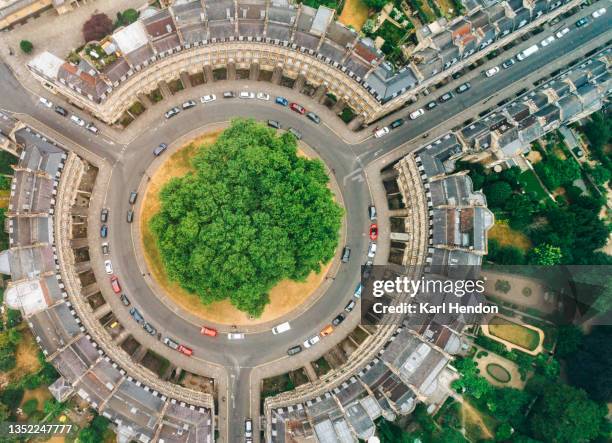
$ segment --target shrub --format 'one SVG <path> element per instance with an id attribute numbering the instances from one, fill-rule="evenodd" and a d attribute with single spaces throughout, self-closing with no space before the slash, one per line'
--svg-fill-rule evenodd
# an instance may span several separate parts
<path id="1" fill-rule="evenodd" d="M 24 53 L 29 54 L 31 53 L 33 49 L 33 45 L 30 41 L 26 40 L 21 40 L 19 46 L 20 44 L 20 48 Z"/>

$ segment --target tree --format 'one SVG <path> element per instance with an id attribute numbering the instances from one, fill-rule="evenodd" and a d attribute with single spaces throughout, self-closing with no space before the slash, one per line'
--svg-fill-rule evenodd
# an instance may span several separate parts
<path id="1" fill-rule="evenodd" d="M 279 136 L 272 130 L 252 120 L 235 120 L 213 145 L 200 150 L 193 160 L 194 172 L 169 182 L 160 192 L 161 210 L 150 222 L 168 276 L 188 291 L 197 294 L 204 303 L 227 299 L 237 308 L 255 316 L 260 315 L 268 300 L 268 291 L 282 279 L 303 280 L 313 271 L 317 271 L 334 256 L 343 210 L 335 203 L 328 187 L 328 178 L 321 162 L 298 156 L 295 137 L 288 133 Z"/>
<path id="2" fill-rule="evenodd" d="M 129 8 L 122 12 L 117 12 L 117 20 L 114 27 L 126 26 L 133 23 L 137 20 L 139 16 L 139 12 L 135 9 Z"/>
<path id="3" fill-rule="evenodd" d="M 22 407 L 23 412 L 28 416 L 33 415 L 31 414 L 38 410 L 38 401 L 36 398 L 32 398 L 24 402 L 24 403 Z"/>
<path id="4" fill-rule="evenodd" d="M 4 390 L 0 395 L 0 401 L 7 406 L 10 410 L 16 410 L 23 398 L 24 392 L 23 388 L 17 387 L 9 387 Z"/>
<path id="5" fill-rule="evenodd" d="M 607 410 L 604 406 L 596 403 L 588 398 L 585 391 L 558 382 L 549 382 L 544 385 L 528 419 L 528 424 L 532 435 L 539 440 L 563 443 L 570 443 L 587 441 L 595 438 L 600 435 Z"/>
<path id="6" fill-rule="evenodd" d="M 387 1 L 385 0 L 364 0 L 364 2 L 368 8 L 375 10 L 377 12 L 381 10 L 386 5 Z"/>
<path id="7" fill-rule="evenodd" d="M 517 193 L 511 195 L 504 205 L 504 211 L 506 212 L 509 219 L 509 223 L 512 228 L 518 230 L 523 230 L 529 226 L 533 219 L 533 214 L 536 212 L 537 208 L 536 204 L 525 194 L 515 194 Z"/>
<path id="8" fill-rule="evenodd" d="M 495 437 L 497 441 L 506 441 L 512 436 L 513 430 L 512 426 L 510 424 L 506 423 L 501 423 L 497 428 L 495 432 Z"/>
<path id="9" fill-rule="evenodd" d="M 486 379 L 478 374 L 476 363 L 472 359 L 464 358 L 456 361 L 455 366 L 461 375 L 461 378 L 452 382 L 451 387 L 457 391 L 470 395 L 475 398 L 479 399 L 484 396 L 486 397 L 492 388 Z"/>
<path id="10" fill-rule="evenodd" d="M 84 23 L 82 28 L 83 36 L 86 42 L 95 41 L 99 41 L 103 38 L 111 33 L 113 29 L 113 24 L 110 18 L 105 13 L 97 13 L 99 14 L 94 14 Z"/>
<path id="11" fill-rule="evenodd" d="M 524 409 L 532 398 L 528 392 L 514 388 L 500 388 L 494 387 L 483 398 L 487 409 L 493 416 L 503 422 L 508 422 L 515 426 L 519 426 L 522 422 Z"/>
<path id="12" fill-rule="evenodd" d="M 33 45 L 30 41 L 26 40 L 21 40 L 19 46 L 20 44 L 20 48 L 24 53 L 29 54 L 31 53 L 33 49 Z"/>
<path id="13" fill-rule="evenodd" d="M 586 168 L 587 172 L 591 177 L 596 184 L 602 185 L 609 181 L 611 176 L 611 171 L 599 164 L 597 164 L 594 168 L 589 167 Z M 584 165 L 588 166 L 588 164 Z"/>
<path id="14" fill-rule="evenodd" d="M 487 198 L 487 202 L 489 207 L 494 208 L 503 208 L 509 198 L 512 194 L 512 189 L 509 183 L 500 180 L 484 186 L 484 191 Z"/>
<path id="15" fill-rule="evenodd" d="M 550 155 L 544 160 L 535 165 L 535 169 L 537 173 L 549 190 L 554 190 L 561 186 L 571 182 L 580 177 L 580 168 L 577 162 L 572 158 L 562 160 L 555 155 Z"/>
<path id="16" fill-rule="evenodd" d="M 531 264 L 543 266 L 553 266 L 561 263 L 563 255 L 560 247 L 553 246 L 549 244 L 543 244 L 532 249 L 529 260 Z"/>
<path id="17" fill-rule="evenodd" d="M 581 329 L 575 325 L 571 324 L 567 325 L 561 325 L 558 329 L 555 352 L 558 357 L 563 359 L 570 356 L 577 351 L 582 341 L 584 336 Z"/>

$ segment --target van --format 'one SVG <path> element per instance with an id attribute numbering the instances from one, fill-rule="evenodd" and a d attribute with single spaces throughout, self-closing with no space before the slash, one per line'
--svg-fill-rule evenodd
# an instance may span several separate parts
<path id="1" fill-rule="evenodd" d="M 284 322 L 272 328 L 272 333 L 276 335 L 279 334 L 283 333 L 291 329 L 289 322 Z"/>
<path id="2" fill-rule="evenodd" d="M 527 58 L 535 53 L 539 51 L 538 45 L 534 45 L 517 54 L 516 58 L 520 61 L 521 61 Z"/>
<path id="3" fill-rule="evenodd" d="M 137 196 L 138 195 L 136 191 L 132 191 L 130 194 L 129 199 L 129 203 L 133 205 L 136 202 Z"/>

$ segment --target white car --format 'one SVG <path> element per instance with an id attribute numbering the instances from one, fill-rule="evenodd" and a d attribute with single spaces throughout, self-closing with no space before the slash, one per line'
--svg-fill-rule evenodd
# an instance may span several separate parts
<path id="1" fill-rule="evenodd" d="M 377 247 L 376 243 L 371 243 L 368 252 L 368 256 L 369 258 L 373 258 L 374 257 L 376 253 Z"/>
<path id="2" fill-rule="evenodd" d="M 374 132 L 374 137 L 376 138 L 380 138 L 386 135 L 390 132 L 390 129 L 388 127 L 385 127 L 377 129 Z"/>
<path id="3" fill-rule="evenodd" d="M 113 269 L 112 264 L 110 260 L 106 260 L 104 263 L 105 267 L 105 270 L 108 275 L 113 274 Z"/>
<path id="4" fill-rule="evenodd" d="M 311 337 L 302 343 L 305 348 L 309 348 L 320 342 L 320 338 L 319 335 L 316 335 Z"/>
<path id="5" fill-rule="evenodd" d="M 495 75 L 500 72 L 500 68 L 497 66 L 495 66 L 485 71 L 486 78 L 487 77 L 491 77 Z"/>
<path id="6" fill-rule="evenodd" d="M 85 126 L 85 121 L 77 116 L 75 115 L 71 115 L 70 120 L 74 123 L 81 127 Z"/>
<path id="7" fill-rule="evenodd" d="M 39 100 L 44 106 L 48 108 L 52 108 L 53 104 L 52 102 L 43 97 L 40 97 Z"/>
<path id="8" fill-rule="evenodd" d="M 213 94 L 209 94 L 211 95 L 206 95 L 201 97 L 201 99 L 200 99 L 202 103 L 208 103 L 212 102 L 216 100 L 216 96 Z"/>
<path id="9" fill-rule="evenodd" d="M 593 18 L 596 18 L 600 17 L 606 13 L 606 8 L 603 8 L 603 7 L 595 11 L 591 14 Z"/>
<path id="10" fill-rule="evenodd" d="M 555 38 L 554 36 L 550 36 L 541 41 L 541 43 L 540 43 L 542 47 L 546 47 L 547 46 L 555 40 Z"/>
<path id="11" fill-rule="evenodd" d="M 245 333 L 239 332 L 236 332 L 232 333 L 228 333 L 227 336 L 228 340 L 240 340 L 245 339 Z"/>
<path id="12" fill-rule="evenodd" d="M 257 95 L 257 99 L 268 101 L 270 100 L 270 95 L 266 93 L 262 92 L 258 92 Z"/>
<path id="13" fill-rule="evenodd" d="M 97 127 L 92 123 L 90 123 L 86 125 L 86 129 L 95 134 L 97 134 L 99 131 Z"/>
<path id="14" fill-rule="evenodd" d="M 243 91 L 239 93 L 239 98 L 244 99 L 254 99 L 255 97 L 255 93 L 253 92 Z"/>
<path id="15" fill-rule="evenodd" d="M 560 39 L 568 33 L 569 33 L 570 29 L 571 28 L 567 27 L 562 29 L 555 34 L 556 38 Z"/>
<path id="16" fill-rule="evenodd" d="M 420 108 L 409 114 L 410 119 L 414 120 L 423 115 L 424 115 L 425 111 L 421 108 Z"/>

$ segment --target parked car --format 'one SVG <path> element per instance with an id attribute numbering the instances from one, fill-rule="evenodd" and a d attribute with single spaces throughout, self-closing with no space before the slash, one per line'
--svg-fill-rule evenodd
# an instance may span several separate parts
<path id="1" fill-rule="evenodd" d="M 589 24 L 589 20 L 587 17 L 583 17 L 575 23 L 576 27 L 580 28 L 581 27 L 587 26 Z"/>
<path id="2" fill-rule="evenodd" d="M 375 138 L 380 138 L 388 134 L 390 131 L 389 127 L 385 127 L 387 126 L 380 128 L 375 128 L 374 132 L 373 134 Z"/>
<path id="3" fill-rule="evenodd" d="M 193 354 L 193 350 L 190 348 L 183 345 L 179 345 L 178 350 L 178 351 L 187 356 L 192 356 Z"/>
<path id="4" fill-rule="evenodd" d="M 332 325 L 328 325 L 321 330 L 320 335 L 321 337 L 325 337 L 330 335 L 332 334 L 334 329 Z"/>
<path id="5" fill-rule="evenodd" d="M 112 264 L 110 260 L 105 260 L 104 263 L 106 273 L 110 275 L 113 274 L 113 269 Z"/>
<path id="6" fill-rule="evenodd" d="M 376 253 L 377 247 L 376 243 L 370 243 L 370 245 L 368 251 L 368 257 L 372 258 L 374 257 Z"/>
<path id="7" fill-rule="evenodd" d="M 163 343 L 172 349 L 177 350 L 178 350 L 179 346 L 179 344 L 175 341 L 168 337 L 165 337 L 162 341 Z"/>
<path id="8" fill-rule="evenodd" d="M 208 103 L 212 102 L 216 100 L 216 95 L 212 94 L 208 94 L 210 95 L 205 95 L 200 98 L 201 103 Z"/>
<path id="9" fill-rule="evenodd" d="M 289 103 L 287 99 L 283 97 L 279 96 L 277 96 L 275 100 L 275 103 L 283 106 L 288 106 Z"/>
<path id="10" fill-rule="evenodd" d="M 158 156 L 162 154 L 167 148 L 167 144 L 165 143 L 161 143 L 154 149 L 153 154 L 156 156 Z"/>
<path id="11" fill-rule="evenodd" d="M 424 115 L 425 111 L 421 108 L 420 108 L 409 114 L 410 119 L 414 120 L 418 118 L 423 115 Z"/>
<path id="12" fill-rule="evenodd" d="M 130 305 L 130 301 L 126 295 L 125 294 L 121 294 L 120 297 L 120 299 L 123 304 L 123 305 L 128 306 Z"/>
<path id="13" fill-rule="evenodd" d="M 465 92 L 469 90 L 471 87 L 471 83 L 470 85 L 469 81 L 458 86 L 455 90 L 456 92 L 460 94 Z"/>
<path id="14" fill-rule="evenodd" d="M 320 338 L 319 335 L 314 335 L 303 342 L 303 346 L 307 349 L 315 345 L 320 342 Z"/>
<path id="15" fill-rule="evenodd" d="M 106 238 L 108 234 L 108 226 L 104 224 L 101 226 L 100 233 L 101 238 Z"/>
<path id="16" fill-rule="evenodd" d="M 517 62 L 512 58 L 510 58 L 502 63 L 502 68 L 507 69 L 514 65 Z"/>
<path id="17" fill-rule="evenodd" d="M 290 356 L 296 355 L 302 351 L 302 349 L 301 345 L 297 345 L 292 347 L 287 350 L 287 354 Z"/>
<path id="18" fill-rule="evenodd" d="M 145 331 L 151 335 L 156 335 L 157 331 L 152 325 L 145 321 L 142 326 Z"/>
<path id="19" fill-rule="evenodd" d="M 112 276 L 110 279 L 111 285 L 114 292 L 118 294 L 121 293 L 121 287 L 117 276 Z"/>
<path id="20" fill-rule="evenodd" d="M 179 114 L 180 113 L 180 109 L 178 107 L 174 107 L 167 111 L 166 111 L 164 115 L 166 119 L 169 119 Z"/>
<path id="21" fill-rule="evenodd" d="M 373 268 L 373 261 L 370 259 L 368 259 L 365 264 L 365 265 L 362 266 L 362 279 L 367 280 L 370 276 L 372 272 Z"/>
<path id="22" fill-rule="evenodd" d="M 223 98 L 230 99 L 230 98 L 234 98 L 235 96 L 234 92 L 230 91 L 225 91 L 223 94 Z"/>
<path id="23" fill-rule="evenodd" d="M 354 308 L 356 306 L 356 302 L 353 300 L 351 300 L 345 307 L 344 309 L 345 311 L 350 313 Z"/>
<path id="24" fill-rule="evenodd" d="M 108 255 L 109 253 L 109 245 L 108 243 L 104 243 L 101 245 L 102 251 L 102 252 L 104 255 Z"/>
<path id="25" fill-rule="evenodd" d="M 142 324 L 144 323 L 144 319 L 143 317 L 137 309 L 133 307 L 133 308 L 130 309 L 129 313 L 138 324 Z"/>
<path id="26" fill-rule="evenodd" d="M 284 322 L 282 323 L 277 325 L 272 328 L 272 332 L 275 336 L 276 335 L 289 331 L 291 327 L 289 322 Z"/>
<path id="27" fill-rule="evenodd" d="M 105 223 L 108 221 L 108 217 L 109 211 L 107 208 L 103 208 L 101 211 L 100 217 L 100 221 L 103 223 Z"/>
<path id="28" fill-rule="evenodd" d="M 227 336 L 228 340 L 241 340 L 245 338 L 245 333 L 239 332 L 235 332 L 231 333 L 228 333 Z"/>
<path id="29" fill-rule="evenodd" d="M 218 331 L 216 329 L 203 326 L 201 329 L 201 334 L 204 335 L 212 337 L 216 337 L 218 335 Z"/>
<path id="30" fill-rule="evenodd" d="M 188 100 L 182 104 L 182 109 L 185 110 L 190 109 L 196 106 L 198 104 L 193 100 Z"/>
<path id="31" fill-rule="evenodd" d="M 97 134 L 99 131 L 97 127 L 92 123 L 88 123 L 85 128 L 94 134 Z"/>
<path id="32" fill-rule="evenodd" d="M 598 18 L 602 16 L 606 13 L 606 8 L 603 7 L 595 11 L 591 14 L 593 18 Z"/>
<path id="33" fill-rule="evenodd" d="M 44 97 L 40 97 L 39 100 L 40 103 L 44 106 L 48 108 L 52 108 L 53 107 L 53 103 L 45 98 Z"/>
<path id="34" fill-rule="evenodd" d="M 500 68 L 497 66 L 495 66 L 485 71 L 485 76 L 490 78 L 494 76 L 500 72 Z"/>
<path id="35" fill-rule="evenodd" d="M 128 224 L 133 222 L 134 215 L 134 211 L 130 209 L 127 212 L 126 220 Z"/>
<path id="36" fill-rule="evenodd" d="M 85 126 L 85 121 L 79 117 L 75 115 L 71 115 L 70 118 L 71 121 L 77 125 L 82 127 Z"/>
<path id="37" fill-rule="evenodd" d="M 342 257 L 341 259 L 343 263 L 348 263 L 350 259 L 350 255 L 351 251 L 350 248 L 345 246 L 343 249 L 342 253 Z"/>
<path id="38" fill-rule="evenodd" d="M 398 128 L 404 124 L 405 120 L 400 118 L 393 121 L 389 126 L 391 129 L 395 129 Z"/>
<path id="39" fill-rule="evenodd" d="M 337 326 L 343 322 L 345 318 L 345 316 L 343 313 L 339 313 L 332 321 L 332 326 L 336 327 Z"/>
<path id="40" fill-rule="evenodd" d="M 566 34 L 570 32 L 570 28 L 568 27 L 566 27 L 562 29 L 555 34 L 556 38 L 560 39 L 561 38 L 565 36 Z"/>
<path id="41" fill-rule="evenodd" d="M 363 290 L 363 286 L 360 281 L 360 283 L 358 283 L 354 291 L 354 292 L 353 296 L 357 298 L 361 298 L 361 295 Z"/>
<path id="42" fill-rule="evenodd" d="M 374 241 L 376 240 L 378 235 L 378 231 L 377 224 L 373 223 L 375 224 L 371 224 L 369 231 L 369 235 L 371 240 Z"/>
<path id="43" fill-rule="evenodd" d="M 299 131 L 294 128 L 289 128 L 288 130 L 297 140 L 301 140 L 302 139 L 302 135 L 300 131 Z"/>
<path id="44" fill-rule="evenodd" d="M 290 105 L 290 109 L 302 115 L 304 115 L 306 111 L 306 110 L 304 107 L 297 103 L 291 103 Z"/>
<path id="45" fill-rule="evenodd" d="M 130 194 L 129 199 L 129 204 L 133 205 L 136 202 L 138 193 L 136 191 L 132 191 Z"/>
<path id="46" fill-rule="evenodd" d="M 430 102 L 426 104 L 427 111 L 428 110 L 434 109 L 437 105 L 437 102 L 435 101 L 430 101 Z"/>
<path id="47" fill-rule="evenodd" d="M 321 120 L 319 116 L 313 112 L 308 112 L 306 115 L 308 119 L 317 124 L 320 124 Z"/>
<path id="48" fill-rule="evenodd" d="M 244 99 L 254 99 L 255 97 L 255 93 L 253 92 L 245 91 L 241 91 L 239 94 L 239 98 Z"/>
<path id="49" fill-rule="evenodd" d="M 555 37 L 551 35 L 540 42 L 540 44 L 542 47 L 546 47 L 547 46 L 555 40 Z"/>
<path id="50" fill-rule="evenodd" d="M 248 438 L 252 437 L 253 427 L 252 419 L 248 418 L 245 421 L 245 437 Z"/>
<path id="51" fill-rule="evenodd" d="M 262 92 L 258 92 L 256 97 L 261 100 L 268 101 L 270 100 L 270 95 L 266 93 Z"/>
<path id="52" fill-rule="evenodd" d="M 272 120 L 268 120 L 267 124 L 269 125 L 267 126 L 277 129 L 281 129 L 281 125 L 278 121 Z"/>
<path id="53" fill-rule="evenodd" d="M 56 106 L 55 106 L 54 110 L 56 113 L 65 117 L 68 115 L 68 112 L 62 107 L 58 105 Z"/>
<path id="54" fill-rule="evenodd" d="M 454 97 L 452 93 L 451 92 L 447 92 L 438 98 L 438 102 L 440 103 L 444 103 L 450 100 Z"/>
<path id="55" fill-rule="evenodd" d="M 377 219 L 377 215 L 375 206 L 371 205 L 368 208 L 368 214 L 371 221 L 373 221 Z"/>

